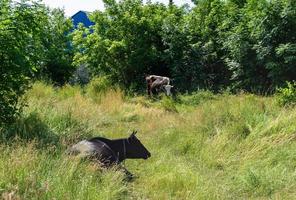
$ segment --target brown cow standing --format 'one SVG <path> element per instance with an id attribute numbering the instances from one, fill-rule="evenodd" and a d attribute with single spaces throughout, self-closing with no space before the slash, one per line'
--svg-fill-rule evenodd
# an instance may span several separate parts
<path id="1" fill-rule="evenodd" d="M 150 76 L 146 76 L 147 88 L 147 92 L 149 96 L 153 95 L 153 92 L 157 92 L 158 93 L 161 89 L 165 89 L 167 91 L 167 87 L 164 86 L 169 86 L 171 87 L 169 88 L 174 87 L 169 85 L 170 83 L 170 78 L 162 76 L 152 75 L 148 75 Z M 169 95 L 168 92 L 167 93 L 167 95 Z"/>

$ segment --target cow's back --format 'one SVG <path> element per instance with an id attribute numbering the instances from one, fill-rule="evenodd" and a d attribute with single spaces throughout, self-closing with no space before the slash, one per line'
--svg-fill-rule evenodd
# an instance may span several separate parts
<path id="1" fill-rule="evenodd" d="M 76 144 L 71 147 L 68 151 L 69 153 L 73 155 L 77 155 L 81 157 L 85 157 L 95 159 L 102 163 L 102 164 L 109 165 L 114 163 L 118 161 L 117 160 L 116 156 L 112 150 L 108 145 L 101 141 L 97 140 L 93 140 L 91 141 L 87 140 L 83 140 Z"/>

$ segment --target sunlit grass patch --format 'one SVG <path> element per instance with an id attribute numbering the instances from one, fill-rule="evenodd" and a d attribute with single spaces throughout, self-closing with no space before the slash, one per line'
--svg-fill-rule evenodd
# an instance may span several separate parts
<path id="1" fill-rule="evenodd" d="M 123 181 L 124 177 L 123 173 L 114 169 L 106 170 L 91 162 L 84 162 L 77 158 L 68 157 L 64 155 L 57 155 L 53 152 L 49 150 L 45 150 L 41 152 L 36 149 L 34 143 L 29 143 L 31 144 L 18 146 L 17 148 L 9 148 L 2 146 L 1 150 L 5 149 L 1 158 L 0 165 L 0 182 L 2 197 L 11 194 L 22 199 L 50 199 L 54 198 L 73 199 L 116 199 L 125 195 L 127 190 L 126 185 Z"/>
<path id="2" fill-rule="evenodd" d="M 1 128 L 0 159 L 0 193 L 3 198 L 38 199 L 201 199 L 264 199 L 273 198 L 294 199 L 296 186 L 295 173 L 296 128 L 295 116 L 296 110 L 292 107 L 280 107 L 274 97 L 263 97 L 250 94 L 233 95 L 226 93 L 215 95 L 206 91 L 199 91 L 191 96 L 187 94 L 176 99 L 165 97 L 151 99 L 145 96 L 132 97 L 115 88 L 105 90 L 100 95 L 100 99 L 96 100 L 82 88 L 69 86 L 58 88 L 40 82 L 35 84 L 27 94 L 28 104 L 19 120 L 8 128 Z M 124 173 L 115 169 L 103 169 L 95 163 L 64 154 L 67 147 L 83 139 L 98 136 L 110 138 L 126 138 L 134 130 L 138 130 L 138 137 L 149 150 L 153 156 L 147 160 L 126 160 L 125 167 L 136 176 L 132 182 L 124 182 Z"/>

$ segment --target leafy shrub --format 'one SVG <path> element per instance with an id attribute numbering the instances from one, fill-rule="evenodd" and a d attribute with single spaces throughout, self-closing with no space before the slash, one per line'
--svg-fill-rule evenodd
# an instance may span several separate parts
<path id="1" fill-rule="evenodd" d="M 287 86 L 282 88 L 277 89 L 278 102 L 279 104 L 284 106 L 285 105 L 295 105 L 296 101 L 296 82 L 287 82 Z"/>
<path id="2" fill-rule="evenodd" d="M 200 90 L 200 91 L 192 93 L 191 95 L 184 95 L 180 96 L 180 99 L 182 103 L 186 105 L 190 105 L 194 106 L 199 104 L 208 100 L 211 100 L 215 98 L 215 96 L 212 92 L 205 90 Z"/>
<path id="3" fill-rule="evenodd" d="M 163 107 L 166 111 L 173 112 L 178 112 L 174 101 L 171 97 L 163 96 L 160 102 L 162 109 Z"/>
<path id="4" fill-rule="evenodd" d="M 96 101 L 100 101 L 102 96 L 103 95 L 110 89 L 114 88 L 114 86 L 113 88 L 110 80 L 109 80 L 107 76 L 100 76 L 95 78 L 87 85 L 86 90 L 87 95 L 92 98 L 92 99 Z"/>
<path id="5" fill-rule="evenodd" d="M 32 77 L 50 77 L 54 82 L 64 83 L 75 69 L 72 65 L 72 53 L 69 49 L 70 36 L 64 33 L 69 31 L 72 26 L 71 20 L 67 19 L 62 10 L 50 10 L 44 4 L 31 0 L 19 1 L 5 0 L 0 2 L 0 66 L 1 70 L 0 87 L 0 125 L 5 124 L 12 123 L 20 113 L 24 103 L 20 103 L 23 95 L 30 86 Z"/>
<path id="6" fill-rule="evenodd" d="M 46 17 L 46 10 L 41 4 L 23 1 L 20 3 L 13 4 L 10 0 L 0 1 L 0 58 L 1 62 L 0 65 L 1 70 L 0 87 L 0 124 L 9 123 L 13 122 L 16 116 L 20 113 L 22 106 L 20 103 L 21 97 L 29 87 L 30 79 L 33 73 L 37 71 L 37 65 L 43 61 L 43 52 L 44 52 L 41 40 L 41 37 Z"/>
<path id="7" fill-rule="evenodd" d="M 48 10 L 47 16 L 46 29 L 42 34 L 42 35 L 46 40 L 44 48 L 46 49 L 45 61 L 41 64 L 41 68 L 40 73 L 41 77 L 46 77 L 50 79 L 54 83 L 58 85 L 62 85 L 69 81 L 69 79 L 75 70 L 77 68 L 72 64 L 73 54 L 73 48 L 69 47 L 72 39 L 72 35 L 68 34 L 71 30 L 73 25 L 71 19 L 67 18 L 63 10 L 59 9 Z"/>

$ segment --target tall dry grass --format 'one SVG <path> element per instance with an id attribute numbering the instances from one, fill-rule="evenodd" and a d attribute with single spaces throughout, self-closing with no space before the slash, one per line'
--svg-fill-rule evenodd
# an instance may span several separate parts
<path id="1" fill-rule="evenodd" d="M 178 96 L 178 101 L 170 99 L 151 100 L 144 97 L 128 97 L 119 89 L 108 90 L 101 94 L 99 101 L 82 88 L 67 86 L 58 89 L 42 83 L 36 83 L 32 89 L 27 93 L 28 105 L 22 118 L 15 124 L 7 129 L 1 129 L 0 158 L 0 191 L 2 198 L 27 199 L 292 199 L 296 198 L 295 190 L 296 184 L 295 168 L 296 164 L 296 109 L 292 107 L 284 108 L 277 104 L 274 97 L 262 97 L 249 94 L 234 95 L 226 94 L 215 95 L 207 91 L 202 91 L 189 95 Z M 137 177 L 131 182 L 125 182 L 123 173 L 114 169 L 106 170 L 93 163 L 66 156 L 64 152 L 68 146 L 82 139 L 94 136 L 113 138 L 126 137 L 134 129 L 138 130 L 138 136 L 151 152 L 152 156 L 149 160 L 127 160 L 125 166 Z"/>

